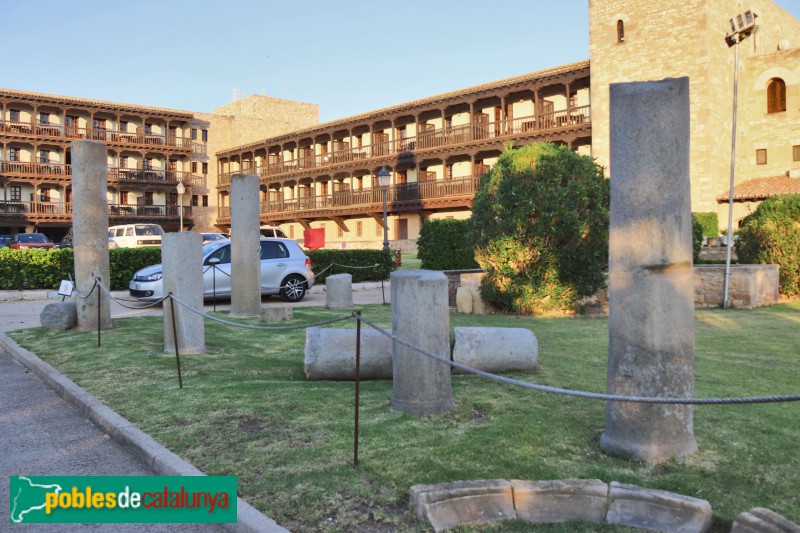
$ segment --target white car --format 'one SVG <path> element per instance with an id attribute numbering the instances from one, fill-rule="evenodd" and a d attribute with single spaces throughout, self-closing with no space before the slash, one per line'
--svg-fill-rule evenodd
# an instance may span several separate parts
<path id="1" fill-rule="evenodd" d="M 289 239 L 261 238 L 261 277 L 260 282 L 262 295 L 270 295 L 279 294 L 285 301 L 296 302 L 302 300 L 308 289 L 315 283 L 310 260 L 295 241 Z M 213 297 L 231 297 L 231 240 L 213 240 L 202 247 L 204 298 L 209 300 Z M 159 264 L 143 268 L 136 272 L 129 284 L 129 292 L 132 297 L 142 300 L 155 301 L 163 298 L 163 267 Z"/>

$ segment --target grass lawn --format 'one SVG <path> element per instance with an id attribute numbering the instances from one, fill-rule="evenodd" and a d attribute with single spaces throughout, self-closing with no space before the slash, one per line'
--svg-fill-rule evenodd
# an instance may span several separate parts
<path id="1" fill-rule="evenodd" d="M 454 410 L 445 414 L 420 418 L 396 412 L 390 407 L 391 381 L 361 382 L 360 467 L 352 467 L 353 427 L 353 384 L 349 382 L 306 382 L 303 370 L 304 331 L 272 332 L 235 329 L 206 321 L 207 355 L 181 357 L 185 388 L 178 389 L 174 356 L 162 353 L 161 317 L 114 320 L 114 329 L 103 334 L 103 347 L 96 348 L 96 334 L 35 329 L 15 332 L 10 335 L 179 455 L 211 475 L 238 475 L 240 494 L 258 509 L 293 531 L 424 531 L 408 506 L 408 488 L 414 484 L 489 478 L 536 480 L 590 478 L 636 484 L 709 500 L 714 510 L 713 531 L 727 532 L 739 512 L 765 506 L 800 524 L 800 411 L 797 403 L 695 407 L 694 425 L 700 450 L 689 458 L 655 465 L 630 462 L 605 455 L 597 447 L 606 416 L 603 402 L 540 393 L 471 377 L 453 377 Z M 800 393 L 800 302 L 752 310 L 703 310 L 697 312 L 696 395 L 704 398 Z M 472 325 L 531 328 L 540 342 L 539 370 L 516 374 L 515 378 L 556 386 L 604 393 L 607 352 L 607 320 L 603 318 L 540 318 L 451 314 L 451 327 Z M 576 524 L 553 527 L 506 522 L 483 527 L 481 531 L 625 531 L 629 529 Z M 342 312 L 313 308 L 294 308 L 294 324 L 338 316 Z M 389 306 L 363 306 L 363 316 L 389 328 L 391 322 Z M 354 320 L 331 326 L 355 328 Z"/>
<path id="2" fill-rule="evenodd" d="M 421 269 L 421 259 L 418 258 L 416 253 L 402 253 L 402 264 L 401 269 Z"/>

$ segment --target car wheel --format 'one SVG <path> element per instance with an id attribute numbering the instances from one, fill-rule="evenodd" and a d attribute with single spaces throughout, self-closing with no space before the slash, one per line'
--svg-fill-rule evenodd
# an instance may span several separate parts
<path id="1" fill-rule="evenodd" d="M 281 284 L 280 295 L 285 301 L 292 302 L 298 302 L 304 298 L 306 291 L 306 282 L 304 278 L 298 275 L 291 275 L 284 279 Z"/>

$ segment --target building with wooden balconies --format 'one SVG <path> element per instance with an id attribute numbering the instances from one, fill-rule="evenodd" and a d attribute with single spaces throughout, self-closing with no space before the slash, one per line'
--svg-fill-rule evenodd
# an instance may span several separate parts
<path id="1" fill-rule="evenodd" d="M 390 240 L 416 240 L 422 219 L 442 217 L 468 218 L 480 176 L 490 169 L 506 145 L 548 141 L 567 145 L 580 153 L 591 154 L 591 124 L 589 62 L 585 61 L 506 79 L 358 115 L 217 152 L 219 208 L 217 225 L 224 228 L 230 225 L 230 176 L 239 173 L 258 174 L 261 182 L 261 223 L 279 225 L 293 238 L 302 238 L 302 229 L 324 227 L 328 245 L 373 246 L 382 241 L 382 190 L 377 186 L 376 173 L 385 166 L 391 173 L 391 184 L 387 191 Z"/>

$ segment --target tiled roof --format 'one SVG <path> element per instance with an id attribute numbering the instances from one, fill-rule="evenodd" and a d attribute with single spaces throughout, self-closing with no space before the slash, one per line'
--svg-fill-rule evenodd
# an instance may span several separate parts
<path id="1" fill-rule="evenodd" d="M 470 94 L 539 79 L 545 79 L 549 77 L 590 67 L 590 60 L 584 60 L 547 69 L 498 80 L 420 99 L 331 121 L 307 128 L 270 138 L 260 140 L 256 142 L 220 150 L 217 154 L 232 153 L 243 150 L 259 147 L 266 143 L 292 139 L 302 135 L 313 133 L 339 126 L 348 124 L 399 111 L 405 111 L 415 107 L 433 103 L 440 102 Z"/>
<path id="2" fill-rule="evenodd" d="M 790 177 L 788 172 L 781 175 L 752 179 L 735 186 L 734 191 L 734 202 L 760 201 L 775 195 L 792 194 L 800 194 L 800 177 Z M 728 192 L 717 197 L 717 203 L 725 203 L 729 201 L 729 193 Z"/>

